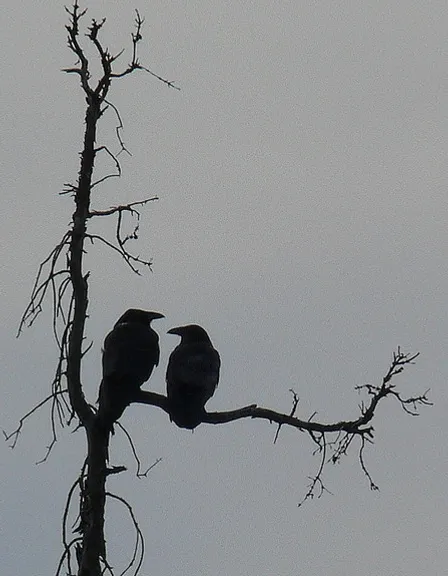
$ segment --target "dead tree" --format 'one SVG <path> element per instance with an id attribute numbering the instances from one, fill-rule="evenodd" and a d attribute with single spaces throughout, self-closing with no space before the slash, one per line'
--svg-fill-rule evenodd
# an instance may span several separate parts
<path id="1" fill-rule="evenodd" d="M 122 124 L 118 109 L 107 99 L 113 81 L 122 79 L 136 71 L 145 71 L 169 87 L 177 89 L 174 84 L 139 63 L 137 50 L 141 37 L 143 21 L 137 11 L 130 63 L 121 71 L 115 71 L 116 61 L 123 52 L 113 55 L 103 44 L 99 36 L 105 20 L 93 20 L 87 30 L 87 38 L 93 45 L 101 65 L 101 76 L 94 82 L 80 35 L 80 23 L 85 14 L 76 1 L 68 11 L 68 46 L 78 62 L 64 72 L 78 76 L 86 101 L 85 127 L 79 174 L 76 184 L 66 184 L 62 193 L 73 197 L 75 207 L 69 229 L 39 267 L 29 302 L 20 323 L 19 331 L 33 324 L 47 299 L 51 299 L 53 331 L 59 354 L 50 394 L 20 419 L 18 428 L 4 437 L 14 448 L 25 421 L 44 404 L 51 406 L 52 439 L 43 460 L 48 457 L 57 439 L 58 427 L 73 424 L 84 429 L 87 439 L 87 454 L 79 476 L 69 490 L 63 517 L 63 540 L 64 546 L 56 574 L 61 574 L 64 567 L 68 575 L 99 576 L 105 573 L 114 573 L 107 559 L 104 532 L 106 498 L 117 499 L 123 503 L 133 520 L 137 538 L 136 546 L 126 570 L 131 569 L 138 574 L 143 559 L 144 541 L 131 506 L 122 498 L 106 491 L 106 482 L 109 475 L 122 472 L 124 467 L 110 467 L 107 458 L 110 432 L 98 425 L 97 410 L 85 399 L 81 377 L 81 364 L 90 347 L 84 347 L 89 300 L 89 274 L 83 267 L 84 256 L 90 243 L 100 243 L 112 250 L 127 263 L 132 272 L 139 274 L 142 268 L 150 268 L 151 262 L 129 252 L 128 242 L 138 237 L 139 209 L 152 201 L 155 197 L 99 210 L 91 210 L 92 192 L 109 178 L 120 176 L 121 168 L 118 155 L 112 153 L 106 145 L 96 145 L 98 124 L 107 109 L 112 110 L 117 122 L 116 132 L 121 152 L 126 151 L 121 135 Z M 405 398 L 391 381 L 417 358 L 418 354 L 409 355 L 398 349 L 394 354 L 390 367 L 378 385 L 367 385 L 356 388 L 366 397 L 356 418 L 327 424 L 314 421 L 313 415 L 305 421 L 295 417 L 299 397 L 292 391 L 292 407 L 289 415 L 253 405 L 225 412 L 205 413 L 202 422 L 209 424 L 224 424 L 243 418 L 263 419 L 277 425 L 275 441 L 282 426 L 290 426 L 308 434 L 320 459 L 317 470 L 301 503 L 324 492 L 323 471 L 326 463 L 339 461 L 357 443 L 360 465 L 373 489 L 377 488 L 365 465 L 363 456 L 366 443 L 373 443 L 373 421 L 378 404 L 385 398 L 394 398 L 408 414 L 416 414 L 420 405 L 430 405 L 427 393 Z M 165 396 L 151 392 L 141 391 L 137 401 L 169 412 L 168 401 Z M 95 232 L 93 226 L 95 219 L 104 217 L 116 218 L 115 237 L 111 239 Z M 115 172 L 94 180 L 95 161 L 100 154 L 106 154 L 114 162 Z M 79 493 L 79 522 L 70 537 L 67 520 L 76 493 Z M 123 217 L 126 213 L 135 218 L 135 227 L 128 235 L 124 231 Z M 118 424 L 128 438 L 140 472 L 140 463 L 130 436 L 122 426 Z"/>

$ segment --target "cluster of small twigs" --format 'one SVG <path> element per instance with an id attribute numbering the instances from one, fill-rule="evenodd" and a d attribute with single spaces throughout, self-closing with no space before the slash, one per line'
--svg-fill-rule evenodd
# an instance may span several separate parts
<path id="1" fill-rule="evenodd" d="M 142 266 L 151 269 L 152 262 L 130 253 L 126 247 L 126 243 L 132 240 L 137 240 L 139 231 L 140 213 L 135 207 L 138 206 L 143 206 L 150 202 L 158 200 L 157 195 L 144 200 L 114 207 L 104 210 L 95 210 L 90 212 L 89 217 L 96 217 L 117 215 L 117 219 L 115 231 L 115 241 L 111 241 L 100 235 L 88 233 L 86 237 L 93 243 L 97 241 L 101 242 L 114 251 L 123 259 L 132 271 L 138 275 L 141 274 L 138 266 Z M 123 236 L 123 214 L 128 213 L 135 218 L 135 224 L 132 232 Z"/>
<path id="2" fill-rule="evenodd" d="M 51 393 L 23 416 L 20 420 L 17 428 L 9 434 L 4 433 L 5 439 L 11 442 L 11 448 L 16 445 L 24 423 L 35 412 L 45 405 L 50 404 L 52 436 L 45 455 L 40 462 L 45 461 L 50 453 L 57 439 L 57 423 L 62 427 L 67 424 L 72 412 L 71 408 L 66 398 L 68 390 L 64 385 L 64 377 L 66 373 L 66 363 L 68 355 L 68 337 L 72 322 L 74 300 L 67 260 L 68 250 L 70 244 L 71 232 L 67 231 L 63 236 L 61 240 L 39 266 L 32 290 L 30 300 L 20 320 L 17 336 L 21 334 L 25 327 L 31 327 L 43 309 L 44 303 L 49 296 L 52 303 L 52 330 L 58 351 L 58 359 L 53 379 L 51 383 Z"/>
<path id="3" fill-rule="evenodd" d="M 323 482 L 323 472 L 326 463 L 338 463 L 343 456 L 347 455 L 349 449 L 356 439 L 358 439 L 358 460 L 361 468 L 369 483 L 371 490 L 379 490 L 365 464 L 364 453 L 367 443 L 373 444 L 374 428 L 368 425 L 375 415 L 377 407 L 381 399 L 391 396 L 395 398 L 406 413 L 413 416 L 419 416 L 419 407 L 432 405 L 428 397 L 429 389 L 419 396 L 404 397 L 396 390 L 396 386 L 391 383 L 392 379 L 403 371 L 405 367 L 414 363 L 419 354 L 405 354 L 399 348 L 394 352 L 392 362 L 380 385 L 367 384 L 354 387 L 359 391 L 366 391 L 371 400 L 367 405 L 363 401 L 360 406 L 361 417 L 346 426 L 346 430 L 341 430 L 334 439 L 328 441 L 325 430 L 318 434 L 308 431 L 317 447 L 315 453 L 320 454 L 320 462 L 317 473 L 311 478 L 307 493 L 297 506 L 300 506 L 307 500 L 316 496 L 320 498 L 325 491 L 329 492 Z"/>

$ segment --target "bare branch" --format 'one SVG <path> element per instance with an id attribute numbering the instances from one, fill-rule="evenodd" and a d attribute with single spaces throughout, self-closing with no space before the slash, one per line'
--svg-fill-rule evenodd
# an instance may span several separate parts
<path id="1" fill-rule="evenodd" d="M 114 154 L 105 146 L 101 146 L 94 151 L 96 155 L 101 151 L 103 151 L 112 158 L 113 162 L 114 161 L 117 172 L 108 174 L 96 181 L 91 184 L 91 190 L 98 185 L 111 178 L 121 177 L 121 166 L 118 160 Z"/>
<path id="2" fill-rule="evenodd" d="M 290 389 L 291 394 L 292 392 L 293 398 L 293 403 L 291 411 L 289 415 L 293 417 L 295 413 L 300 400 L 296 392 L 292 389 Z M 279 424 L 274 438 L 274 442 L 273 443 L 275 444 L 278 438 L 279 434 L 282 424 Z"/>
<path id="3" fill-rule="evenodd" d="M 55 279 L 62 275 L 68 275 L 69 272 L 67 268 L 57 269 L 58 263 L 61 255 L 65 254 L 64 249 L 69 245 L 70 237 L 70 232 L 66 232 L 60 242 L 54 247 L 50 253 L 41 263 L 38 270 L 31 293 L 30 301 L 25 310 L 20 321 L 17 336 L 19 336 L 25 326 L 30 327 L 34 322 L 42 310 L 42 305 L 49 288 L 53 288 L 53 299 L 56 297 L 54 291 L 56 286 Z M 48 271 L 44 278 L 45 268 L 48 266 Z"/>
<path id="4" fill-rule="evenodd" d="M 85 14 L 87 10 L 81 11 L 79 10 L 79 6 L 77 0 L 75 0 L 72 10 L 66 9 L 70 17 L 70 23 L 66 27 L 68 34 L 68 46 L 77 57 L 80 64 L 80 68 L 73 68 L 65 69 L 66 72 L 75 72 L 80 75 L 81 83 L 84 92 L 90 97 L 92 94 L 92 90 L 89 84 L 90 73 L 88 67 L 88 61 L 78 41 L 79 29 L 79 21 Z"/>
<path id="5" fill-rule="evenodd" d="M 64 548 L 64 552 L 61 558 L 59 566 L 56 574 L 58 574 L 66 557 L 67 560 L 68 574 L 72 574 L 71 557 L 70 549 L 76 542 L 80 542 L 83 538 L 77 537 L 69 542 L 67 538 L 67 528 L 68 516 L 72 499 L 75 491 L 77 487 L 81 489 L 82 483 L 82 478 L 85 472 L 86 461 L 81 470 L 80 476 L 75 481 L 72 485 L 68 493 L 64 510 L 62 520 L 62 541 Z"/>
<path id="6" fill-rule="evenodd" d="M 180 87 L 179 87 L 175 85 L 175 81 L 169 81 L 153 72 L 148 68 L 139 64 L 135 68 L 140 69 L 146 72 L 160 81 L 166 84 L 169 88 L 173 88 L 176 90 L 181 91 Z"/>
<path id="7" fill-rule="evenodd" d="M 372 490 L 379 491 L 379 487 L 374 483 L 372 478 L 366 467 L 363 456 L 364 452 L 365 444 L 368 439 L 367 439 L 363 437 L 361 439 L 361 444 L 358 457 L 359 457 L 360 466 L 368 480 L 370 484 L 370 489 Z"/>
<path id="8" fill-rule="evenodd" d="M 76 537 L 70 541 L 65 547 L 58 564 L 55 574 L 55 576 L 59 576 L 60 573 L 61 575 L 61 570 L 63 566 L 64 562 L 66 558 L 69 554 L 70 553 L 70 549 L 78 543 L 81 542 L 82 538 L 80 537 Z M 72 576 L 72 572 L 68 572 L 69 576 Z"/>
<path id="9" fill-rule="evenodd" d="M 158 464 L 162 461 L 162 458 L 158 458 L 144 471 L 146 472 L 141 472 L 141 462 L 136 449 L 135 445 L 131 436 L 125 427 L 121 423 L 117 421 L 116 424 L 124 433 L 128 441 L 134 458 L 136 462 L 137 466 L 136 474 L 137 478 L 147 477 L 148 473 Z"/>
<path id="10" fill-rule="evenodd" d="M 139 214 L 134 208 L 136 206 L 143 206 L 150 202 L 159 200 L 159 196 L 154 196 L 149 198 L 139 201 L 132 202 L 128 204 L 112 207 L 106 210 L 93 210 L 89 212 L 89 217 L 100 216 L 109 216 L 121 212 L 129 212 L 132 214 Z"/>
<path id="11" fill-rule="evenodd" d="M 135 399 L 135 403 L 147 404 L 159 407 L 163 410 L 168 414 L 170 413 L 168 398 L 166 396 L 153 392 L 144 390 L 140 390 L 136 395 Z"/>
<path id="12" fill-rule="evenodd" d="M 12 439 L 12 443 L 10 446 L 11 449 L 14 449 L 16 445 L 24 423 L 31 415 L 51 400 L 54 400 L 54 392 L 40 402 L 20 418 L 18 426 L 14 431 L 8 434 L 3 430 L 4 438 L 7 442 Z M 63 394 L 69 392 L 66 390 L 62 390 L 57 393 L 58 395 Z"/>
<path id="13" fill-rule="evenodd" d="M 53 435 L 53 437 L 49 445 L 47 446 L 45 455 L 39 460 L 36 463 L 36 465 L 39 465 L 47 461 L 53 448 L 57 441 L 57 439 L 55 435 Z"/>
<path id="14" fill-rule="evenodd" d="M 124 71 L 117 73 L 111 73 L 110 78 L 122 78 L 132 73 L 136 70 L 141 70 L 145 71 L 155 78 L 168 86 L 177 90 L 181 89 L 175 85 L 173 81 L 169 81 L 140 64 L 138 57 L 138 43 L 143 39 L 141 32 L 144 20 L 136 9 L 135 28 L 135 32 L 131 35 L 133 48 L 132 51 L 132 60 Z M 115 60 L 122 53 L 120 53 L 113 59 Z"/>
<path id="15" fill-rule="evenodd" d="M 308 491 L 303 498 L 298 504 L 297 507 L 301 507 L 307 500 L 312 499 L 316 496 L 316 491 L 318 488 L 317 498 L 321 498 L 324 492 L 330 493 L 323 484 L 322 477 L 323 472 L 326 461 L 326 456 L 327 446 L 325 434 L 323 433 L 318 437 L 312 436 L 314 441 L 318 446 L 315 452 L 319 452 L 321 456 L 318 470 L 315 476 L 310 478 L 311 481 L 308 487 Z"/>
<path id="16" fill-rule="evenodd" d="M 108 468 L 107 468 L 106 472 L 107 476 L 120 474 L 121 473 L 127 471 L 127 468 L 124 466 L 113 466 Z"/>
<path id="17" fill-rule="evenodd" d="M 134 572 L 135 576 L 139 573 L 143 560 L 145 547 L 144 538 L 135 516 L 131 505 L 123 498 L 115 494 L 106 491 L 106 496 L 122 503 L 127 509 L 130 516 L 136 532 L 136 540 L 133 554 L 129 563 L 126 567 L 119 575 L 122 576 L 132 568 L 136 564 Z M 140 553 L 138 552 L 140 547 Z"/>
<path id="18" fill-rule="evenodd" d="M 105 99 L 105 103 L 113 109 L 116 115 L 118 122 L 115 128 L 116 136 L 121 148 L 117 155 L 121 154 L 121 152 L 125 152 L 131 156 L 131 153 L 127 149 L 122 138 L 121 133 L 124 127 L 121 116 L 117 107 L 111 102 Z"/>
<path id="19" fill-rule="evenodd" d="M 125 250 L 120 247 L 116 246 L 103 237 L 99 235 L 93 234 L 86 234 L 86 238 L 88 238 L 94 243 L 95 239 L 103 243 L 121 256 L 126 263 L 133 272 L 138 275 L 141 275 L 140 271 L 135 267 L 134 263 L 142 265 L 147 267 L 151 270 L 152 262 L 150 261 L 146 261 L 137 256 L 134 256 Z"/>

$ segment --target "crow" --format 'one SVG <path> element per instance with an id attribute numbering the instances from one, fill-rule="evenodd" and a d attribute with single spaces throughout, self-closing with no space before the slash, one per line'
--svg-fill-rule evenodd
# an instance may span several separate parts
<path id="1" fill-rule="evenodd" d="M 150 326 L 152 320 L 165 317 L 161 313 L 134 309 L 129 309 L 118 319 L 113 329 L 105 338 L 102 359 L 102 379 L 99 392 L 99 421 L 104 428 L 113 431 L 113 423 L 119 419 L 128 405 L 134 400 L 144 382 L 148 380 L 154 368 L 159 362 L 160 351 L 158 335 Z"/>
<path id="2" fill-rule="evenodd" d="M 178 334 L 181 338 L 181 342 L 171 353 L 168 363 L 166 377 L 170 416 L 171 421 L 181 428 L 193 429 L 200 423 L 205 412 L 205 405 L 212 396 L 218 384 L 220 368 L 220 354 L 215 350 L 207 333 L 203 328 L 197 325 L 188 325 L 169 329 L 168 334 Z"/>

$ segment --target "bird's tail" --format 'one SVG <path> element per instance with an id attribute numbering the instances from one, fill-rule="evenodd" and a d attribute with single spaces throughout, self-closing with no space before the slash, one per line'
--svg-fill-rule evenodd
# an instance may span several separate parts
<path id="1" fill-rule="evenodd" d="M 102 428 L 113 433 L 113 425 L 121 416 L 129 403 L 122 393 L 122 386 L 112 378 L 108 377 L 109 378 L 103 378 L 100 385 L 98 401 L 99 405 L 98 412 L 98 421 Z"/>
<path id="2" fill-rule="evenodd" d="M 130 386 L 127 378 L 111 375 L 103 378 L 100 385 L 98 401 L 99 405 L 98 412 L 98 419 L 103 427 L 113 433 L 113 425 L 122 415 L 125 410 L 136 397 L 136 392 L 135 387 Z"/>
<path id="3" fill-rule="evenodd" d="M 184 402 L 180 404 L 172 402 L 170 406 L 170 419 L 179 427 L 193 430 L 195 428 L 203 421 L 203 417 L 205 410 L 203 406 L 199 404 L 189 404 Z"/>

